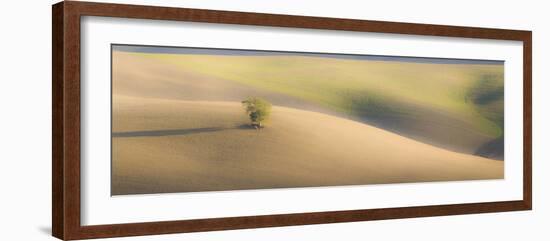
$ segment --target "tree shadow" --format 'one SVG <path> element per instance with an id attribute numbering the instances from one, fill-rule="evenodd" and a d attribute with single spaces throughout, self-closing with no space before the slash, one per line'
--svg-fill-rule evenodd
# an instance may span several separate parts
<path id="1" fill-rule="evenodd" d="M 243 124 L 241 125 L 235 126 L 234 129 L 245 129 L 256 130 L 256 128 L 250 124 Z"/>
<path id="2" fill-rule="evenodd" d="M 208 127 L 204 128 L 182 129 L 156 130 L 139 131 L 121 132 L 113 132 L 111 137 L 118 138 L 142 137 L 152 137 L 169 136 L 186 135 L 202 133 L 215 132 L 233 129 L 255 129 L 249 125 L 244 124 L 233 127 Z"/>

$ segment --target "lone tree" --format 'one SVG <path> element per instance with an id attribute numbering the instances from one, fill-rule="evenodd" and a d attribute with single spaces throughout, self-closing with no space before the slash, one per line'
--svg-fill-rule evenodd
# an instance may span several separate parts
<path id="1" fill-rule="evenodd" d="M 270 116 L 272 104 L 267 101 L 261 98 L 257 97 L 250 97 L 242 101 L 243 106 L 245 110 L 251 121 L 252 126 L 257 129 L 262 127 L 262 121 L 266 121 Z"/>

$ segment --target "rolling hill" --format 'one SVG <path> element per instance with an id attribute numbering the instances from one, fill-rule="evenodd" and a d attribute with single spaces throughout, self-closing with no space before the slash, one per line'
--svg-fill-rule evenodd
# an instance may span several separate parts
<path id="1" fill-rule="evenodd" d="M 252 93 L 264 97 L 278 105 L 320 112 L 355 120 L 433 145 L 455 151 L 472 154 L 486 153 L 483 147 L 496 142 L 503 137 L 503 65 L 449 64 L 435 64 L 380 61 L 371 61 L 300 56 L 235 56 L 190 54 L 185 55 L 115 52 L 116 58 L 127 65 L 141 66 L 127 72 L 126 83 L 117 83 L 123 93 L 135 93 L 164 98 L 236 101 L 241 100 Z M 490 157 L 503 160 L 503 145 L 492 145 Z"/>
<path id="2" fill-rule="evenodd" d="M 113 135 L 112 195 L 130 194 L 232 190 L 346 185 L 488 179 L 503 178 L 503 162 L 450 151 L 424 144 L 369 125 L 325 114 L 285 107 L 275 106 L 268 127 L 259 131 L 251 128 L 239 102 L 171 100 L 114 95 Z"/>

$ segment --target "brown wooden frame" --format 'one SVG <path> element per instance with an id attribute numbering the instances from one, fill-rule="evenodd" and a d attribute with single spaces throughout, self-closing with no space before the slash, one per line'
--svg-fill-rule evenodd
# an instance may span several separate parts
<path id="1" fill-rule="evenodd" d="M 159 234 L 284 226 L 390 219 L 509 211 L 531 210 L 532 206 L 532 96 L 531 92 L 532 62 L 532 32 L 526 31 L 419 24 L 343 19 L 237 12 L 112 4 L 64 1 L 53 5 L 52 29 L 52 65 L 53 116 L 52 177 L 52 232 L 55 237 L 66 240 Z M 514 40 L 523 42 L 523 131 L 524 135 L 523 160 L 523 199 L 497 202 L 390 208 L 289 214 L 172 221 L 86 226 L 81 226 L 80 172 L 80 20 L 82 16 L 96 16 L 217 23 L 336 30 L 473 38 L 481 39 Z"/>

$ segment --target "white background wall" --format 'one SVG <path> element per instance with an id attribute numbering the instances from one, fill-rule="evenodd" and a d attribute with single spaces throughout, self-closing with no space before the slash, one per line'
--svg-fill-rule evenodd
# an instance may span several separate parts
<path id="1" fill-rule="evenodd" d="M 125 238 L 120 240 L 275 240 L 436 240 L 549 240 L 550 236 L 547 229 L 550 218 L 550 175 L 545 175 L 550 169 L 550 145 L 545 142 L 549 132 L 550 115 L 544 103 L 550 103 L 550 96 L 545 92 L 550 91 L 550 62 L 545 55 L 550 53 L 550 18 L 544 1 L 425 1 L 389 0 L 372 2 L 344 0 L 322 1 L 290 0 L 208 0 L 184 1 L 120 0 L 116 2 L 137 3 L 228 10 L 365 19 L 533 30 L 533 55 L 534 139 L 533 149 L 534 161 L 534 211 L 396 220 L 262 229 L 142 237 L 138 238 Z M 0 194 L 0 240 L 55 240 L 49 236 L 51 229 L 51 66 L 51 8 L 52 0 L 34 0 L 30 1 L 6 1 L 0 7 Z"/>

